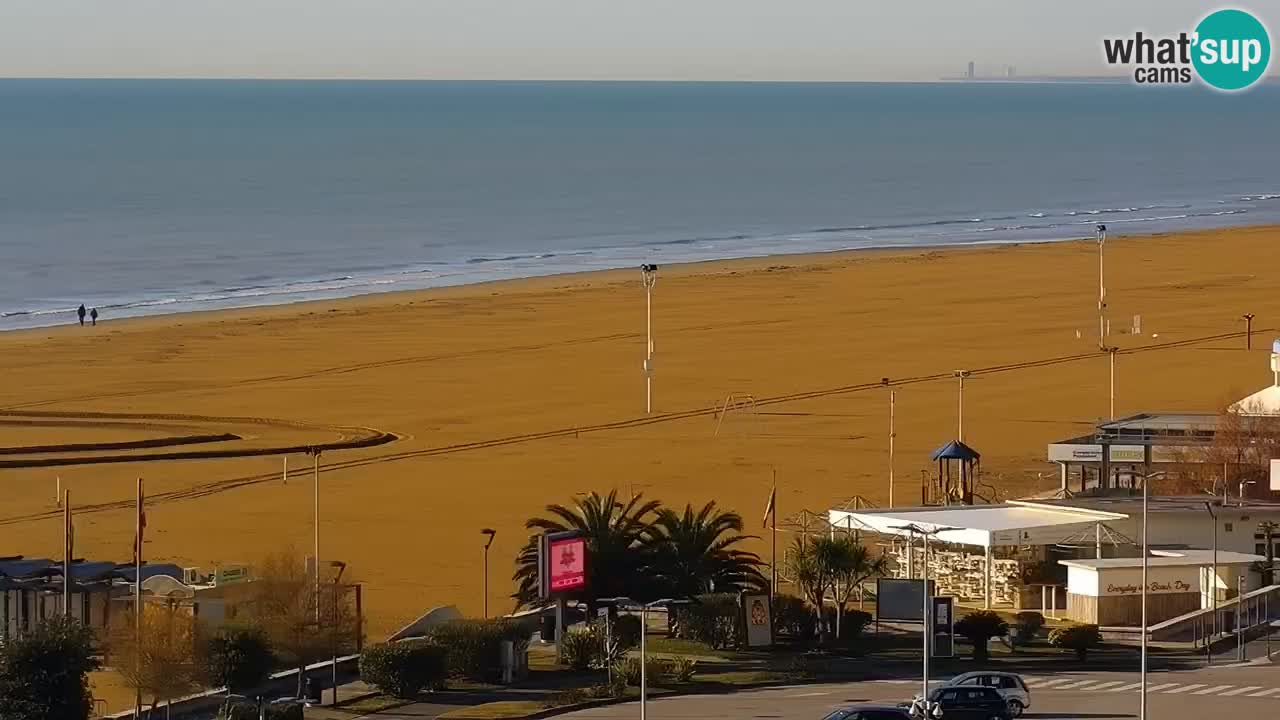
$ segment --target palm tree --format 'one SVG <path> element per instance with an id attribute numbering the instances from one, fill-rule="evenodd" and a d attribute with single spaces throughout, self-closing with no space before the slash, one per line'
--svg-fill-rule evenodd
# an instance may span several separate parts
<path id="1" fill-rule="evenodd" d="M 820 635 L 825 639 L 829 630 L 826 615 L 822 610 L 829 597 L 837 607 L 835 633 L 839 637 L 841 617 L 849 600 L 862 582 L 869 578 L 883 573 L 886 563 L 883 556 L 873 557 L 854 535 L 841 533 L 833 536 L 821 536 L 807 540 L 797 538 L 787 557 L 787 566 L 803 596 L 815 609 L 818 614 Z"/>
<path id="2" fill-rule="evenodd" d="M 587 569 L 587 586 L 577 597 L 589 602 L 597 598 L 623 596 L 642 601 L 653 594 L 653 582 L 646 581 L 655 534 L 653 523 L 661 502 L 654 500 L 645 501 L 640 494 L 623 503 L 614 490 L 603 496 L 595 492 L 575 498 L 572 506 L 553 504 L 545 506 L 547 517 L 533 517 L 526 522 L 526 528 L 535 531 L 517 557 L 517 568 L 513 576 L 518 586 L 514 596 L 519 606 L 529 605 L 538 599 L 538 536 L 546 532 L 577 531 L 585 537 L 589 558 Z"/>
<path id="3" fill-rule="evenodd" d="M 669 509 L 661 509 L 655 524 L 654 570 L 665 591 L 676 597 L 687 597 L 712 592 L 736 592 L 749 589 L 766 589 L 768 584 L 760 569 L 763 564 L 757 554 L 733 547 L 754 537 L 743 535 L 743 519 L 738 513 L 718 510 L 715 501 L 709 501 L 696 513 L 690 503 L 681 514 Z"/>

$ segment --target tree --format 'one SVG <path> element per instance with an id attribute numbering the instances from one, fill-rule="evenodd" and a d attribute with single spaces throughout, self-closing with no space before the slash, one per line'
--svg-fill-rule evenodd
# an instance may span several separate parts
<path id="1" fill-rule="evenodd" d="M 348 595 L 332 580 L 322 576 L 319 583 L 300 560 L 300 555 L 289 548 L 265 557 L 259 565 L 255 581 L 249 584 L 250 599 L 249 604 L 253 623 L 263 631 L 278 659 L 289 666 L 298 668 L 297 696 L 304 694 L 305 666 L 348 651 L 362 629 L 356 626 L 355 613 Z"/>
<path id="2" fill-rule="evenodd" d="M 1258 525 L 1258 530 L 1263 536 L 1265 544 L 1264 553 L 1266 559 L 1261 569 L 1262 582 L 1263 586 L 1268 586 L 1274 583 L 1275 559 L 1275 550 L 1274 537 L 1280 529 L 1280 524 L 1273 521 L 1261 521 Z"/>
<path id="3" fill-rule="evenodd" d="M 818 612 L 818 632 L 824 641 L 832 629 L 828 625 L 826 614 L 821 611 L 828 597 L 836 603 L 835 632 L 838 638 L 845 607 L 855 591 L 867 578 L 883 573 L 886 563 L 883 557 L 873 557 L 857 538 L 847 533 L 839 533 L 834 536 L 822 536 L 810 539 L 797 538 L 787 556 L 786 565 L 802 595 Z"/>
<path id="4" fill-rule="evenodd" d="M 640 494 L 623 503 L 613 491 L 604 496 L 594 493 L 576 498 L 572 506 L 553 504 L 545 506 L 548 517 L 533 517 L 526 522 L 526 529 L 537 531 L 517 556 L 517 568 L 513 576 L 518 586 L 514 597 L 520 606 L 536 603 L 538 595 L 538 535 L 547 532 L 577 531 L 584 536 L 590 557 L 586 589 L 577 595 L 589 603 L 596 598 L 624 596 L 637 600 L 654 599 L 655 584 L 647 577 L 654 537 L 653 521 L 661 504 L 655 500 L 645 501 Z"/>
<path id="5" fill-rule="evenodd" d="M 92 709 L 92 697 L 89 686 L 88 673 L 99 668 L 99 664 L 94 655 L 94 636 L 91 630 L 74 619 L 56 615 L 40 623 L 30 632 L 0 645 L 0 720 L 27 720 L 35 717 L 44 720 L 84 720 L 90 716 Z"/>
<path id="6" fill-rule="evenodd" d="M 956 622 L 954 628 L 956 633 L 968 639 L 972 645 L 972 655 L 974 660 L 985 660 L 989 657 L 988 644 L 991 637 L 1005 636 L 1008 632 L 1008 625 L 997 613 L 989 611 L 975 611 Z"/>
<path id="7" fill-rule="evenodd" d="M 196 622 L 189 608 L 182 607 L 174 603 L 144 603 L 142 610 L 140 639 L 132 624 L 120 624 L 110 638 L 114 666 L 124 679 L 128 687 L 141 691 L 142 698 L 151 698 L 150 707 L 152 711 L 163 701 L 169 701 L 188 693 L 196 687 L 199 673 L 196 657 Z"/>
<path id="8" fill-rule="evenodd" d="M 263 684 L 268 679 L 274 660 L 266 635 L 261 629 L 254 627 L 228 627 L 219 631 L 204 642 L 202 650 L 202 662 L 203 674 L 208 684 L 214 687 L 227 687 L 229 692 L 249 690 Z"/>
<path id="9" fill-rule="evenodd" d="M 1252 480 L 1265 487 L 1269 472 L 1269 461 L 1280 456 L 1280 417 L 1266 414 L 1261 407 L 1247 405 L 1242 407 L 1233 405 L 1225 407 L 1218 415 L 1212 441 L 1209 445 L 1182 458 L 1184 474 L 1199 473 L 1199 488 L 1177 488 L 1182 491 L 1209 489 L 1218 497 L 1240 493 L 1240 482 Z"/>
<path id="10" fill-rule="evenodd" d="M 692 505 L 687 505 L 682 515 L 667 508 L 660 510 L 655 525 L 653 567 L 666 592 L 675 597 L 688 597 L 711 592 L 735 592 L 750 589 L 765 589 L 769 585 L 759 568 L 764 564 L 755 553 L 739 550 L 735 546 L 753 537 L 742 535 L 743 522 L 739 513 L 718 511 L 712 500 L 695 513 Z"/>
<path id="11" fill-rule="evenodd" d="M 802 596 L 814 610 L 817 618 L 816 626 L 820 642 L 826 640 L 827 628 L 822 608 L 825 601 L 826 591 L 830 583 L 830 566 L 821 559 L 824 554 L 817 546 L 818 541 L 824 538 L 816 538 L 806 541 L 805 537 L 798 537 L 794 541 L 784 560 L 787 569 Z"/>

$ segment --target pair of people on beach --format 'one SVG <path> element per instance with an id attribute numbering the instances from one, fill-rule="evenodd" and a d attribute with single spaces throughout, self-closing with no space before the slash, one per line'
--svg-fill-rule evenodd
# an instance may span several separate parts
<path id="1" fill-rule="evenodd" d="M 80 325 L 84 327 L 85 323 L 86 314 L 88 314 L 92 326 L 96 326 L 96 322 L 99 315 L 98 311 L 95 307 L 86 313 L 86 308 L 82 303 L 77 310 Z"/>

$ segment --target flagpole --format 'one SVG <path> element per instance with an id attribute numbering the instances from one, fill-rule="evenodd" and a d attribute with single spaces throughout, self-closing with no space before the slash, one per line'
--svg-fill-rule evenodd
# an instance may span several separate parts
<path id="1" fill-rule="evenodd" d="M 63 616 L 70 616 L 70 583 L 72 556 L 73 550 L 70 493 L 69 489 L 63 491 L 64 525 L 64 552 L 63 575 Z"/>
<path id="2" fill-rule="evenodd" d="M 771 495 L 771 539 L 772 543 L 771 556 L 771 597 L 777 595 L 777 554 L 776 495 L 776 467 L 773 471 L 773 483 Z"/>
<path id="3" fill-rule="evenodd" d="M 134 653 L 135 675 L 141 678 L 142 632 L 141 622 L 142 616 L 141 576 L 143 539 L 143 481 L 141 477 L 137 478 L 136 498 L 136 517 L 134 603 L 135 623 L 134 641 L 135 641 Z M 140 718 L 142 706 L 142 683 L 137 684 L 135 699 L 135 717 Z"/>

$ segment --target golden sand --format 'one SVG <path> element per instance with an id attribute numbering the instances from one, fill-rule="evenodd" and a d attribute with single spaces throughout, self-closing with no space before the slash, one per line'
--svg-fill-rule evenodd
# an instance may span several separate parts
<path id="1" fill-rule="evenodd" d="M 1108 411 L 1108 363 L 1097 349 L 1097 249 L 1092 241 L 1024 246 L 861 252 L 663 267 L 654 295 L 656 362 L 652 423 L 644 420 L 644 303 L 638 271 L 614 271 L 267 308 L 162 317 L 0 335 L 0 405 L 9 410 L 203 416 L 166 422 L 200 428 L 234 426 L 253 447 L 332 440 L 354 426 L 394 432 L 403 439 L 386 446 L 323 455 L 321 469 L 321 557 L 346 561 L 365 583 L 371 635 L 375 638 L 436 604 L 455 603 L 471 614 L 481 612 L 482 526 L 499 530 L 491 557 L 491 610 L 508 610 L 512 558 L 526 537 L 521 524 L 548 502 L 568 502 L 576 492 L 617 488 L 680 504 L 714 499 L 758 528 L 773 471 L 778 471 L 780 513 L 824 509 L 858 494 L 881 506 L 887 502 L 888 397 L 879 378 L 945 377 L 897 386 L 897 503 L 916 502 L 929 451 L 957 435 L 955 368 L 976 370 L 965 392 L 965 440 L 981 451 L 986 478 L 1007 495 L 1055 486 L 1056 474 L 1044 460 L 1045 443 L 1084 432 Z M 1107 245 L 1109 312 L 1119 355 L 1117 411 L 1208 410 L 1270 382 L 1266 351 L 1280 321 L 1274 272 L 1280 228 L 1258 228 L 1112 240 Z M 283 545 L 311 549 L 313 490 L 306 456 L 292 456 L 293 479 L 281 482 L 279 456 L 0 470 L 6 496 L 0 520 L 3 554 L 60 557 L 61 523 L 53 508 L 55 477 L 74 492 L 79 555 L 128 561 L 132 542 L 134 477 L 144 476 L 149 497 L 148 559 L 200 566 L 255 559 Z M 92 431 L 0 425 L 4 445 L 85 441 Z M 712 410 L 732 393 L 755 398 L 756 413 L 731 413 L 719 428 Z M 1239 336 L 1193 340 L 1242 331 L 1245 311 L 1257 314 L 1253 352 Z M 1142 314 L 1142 337 L 1125 333 L 1135 314 Z M 273 418 L 297 425 L 255 424 L 248 418 Z"/>

